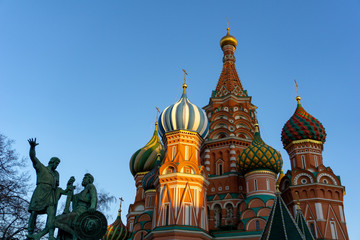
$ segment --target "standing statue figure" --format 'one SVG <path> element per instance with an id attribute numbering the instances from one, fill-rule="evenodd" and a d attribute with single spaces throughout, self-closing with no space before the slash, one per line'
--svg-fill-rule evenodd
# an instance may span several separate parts
<path id="1" fill-rule="evenodd" d="M 28 238 L 33 239 L 33 238 L 40 239 L 41 236 L 35 236 L 34 231 L 38 214 L 47 214 L 46 226 L 41 235 L 45 235 L 49 231 L 49 239 L 51 240 L 55 239 L 54 234 L 55 226 L 54 226 L 56 210 L 57 200 L 57 192 L 60 191 L 58 187 L 59 185 L 59 174 L 56 169 L 60 162 L 60 159 L 56 157 L 52 157 L 49 162 L 48 166 L 44 166 L 39 160 L 36 156 L 35 148 L 38 144 L 35 139 L 29 139 L 28 141 L 30 145 L 30 153 L 29 151 L 30 158 L 36 171 L 37 178 L 36 187 L 33 193 L 30 203 L 28 211 L 31 213 L 28 225 Z"/>

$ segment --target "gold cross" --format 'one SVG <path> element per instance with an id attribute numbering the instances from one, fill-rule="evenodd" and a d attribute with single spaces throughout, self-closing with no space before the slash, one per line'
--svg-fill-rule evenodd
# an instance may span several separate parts
<path id="1" fill-rule="evenodd" d="M 122 197 L 118 198 L 120 199 L 120 209 L 121 211 L 121 206 L 123 201 L 124 201 Z"/>
<path id="2" fill-rule="evenodd" d="M 298 91 L 298 86 L 295 78 L 294 81 L 296 86 L 296 90 L 297 96 L 299 96 Z"/>
<path id="3" fill-rule="evenodd" d="M 158 118 L 158 115 L 160 112 L 158 107 L 156 107 L 157 113 L 156 118 L 156 122 Z"/>
<path id="4" fill-rule="evenodd" d="M 182 70 L 184 73 L 184 84 L 186 84 L 186 76 L 188 76 L 188 75 L 185 69 L 182 69 Z"/>
<path id="5" fill-rule="evenodd" d="M 229 30 L 229 22 L 228 18 L 226 18 L 227 20 L 227 27 Z"/>

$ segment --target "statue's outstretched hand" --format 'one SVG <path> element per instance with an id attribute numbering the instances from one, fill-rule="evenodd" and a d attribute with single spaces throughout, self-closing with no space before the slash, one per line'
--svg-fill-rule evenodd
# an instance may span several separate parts
<path id="1" fill-rule="evenodd" d="M 31 147 L 34 147 L 40 144 L 38 143 L 36 143 L 36 138 L 32 138 L 28 139 L 28 141 Z"/>

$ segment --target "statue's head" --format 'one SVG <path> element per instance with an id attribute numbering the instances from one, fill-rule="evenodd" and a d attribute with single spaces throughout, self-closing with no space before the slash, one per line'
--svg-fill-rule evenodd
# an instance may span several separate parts
<path id="1" fill-rule="evenodd" d="M 55 170 L 59 164 L 60 163 L 60 159 L 56 157 L 52 157 L 49 161 L 48 165 L 50 166 L 52 170 Z"/>
<path id="2" fill-rule="evenodd" d="M 90 173 L 86 173 L 84 176 L 82 183 L 82 186 L 87 186 L 85 185 L 92 184 L 94 182 L 94 178 Z"/>

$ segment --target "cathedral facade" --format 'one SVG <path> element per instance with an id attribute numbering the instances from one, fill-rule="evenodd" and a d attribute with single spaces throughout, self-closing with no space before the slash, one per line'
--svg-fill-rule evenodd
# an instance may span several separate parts
<path id="1" fill-rule="evenodd" d="M 209 104 L 202 109 L 189 101 L 186 90 L 187 84 L 183 84 L 182 94 L 179 100 L 162 111 L 156 124 L 153 136 L 147 144 L 134 153 L 130 160 L 130 171 L 134 177 L 136 192 L 134 203 L 129 206 L 126 224 L 121 221 L 120 212 L 114 223 L 108 226 L 107 234 L 102 239 L 130 239 L 134 240 L 149 239 L 298 239 L 348 239 L 346 224 L 343 207 L 344 186 L 341 185 L 340 177 L 335 175 L 322 156 L 323 146 L 326 139 L 326 132 L 321 122 L 307 112 L 301 105 L 301 98 L 297 96 L 297 106 L 294 114 L 284 125 L 281 135 L 283 145 L 289 156 L 292 168 L 284 174 L 282 167 L 283 161 L 280 152 L 265 143 L 261 136 L 261 129 L 256 118 L 256 107 L 251 102 L 251 97 L 243 87 L 235 67 L 235 51 L 237 44 L 236 38 L 230 35 L 227 28 L 227 34 L 219 41 L 223 54 L 223 68 L 215 90 L 211 94 Z"/>

